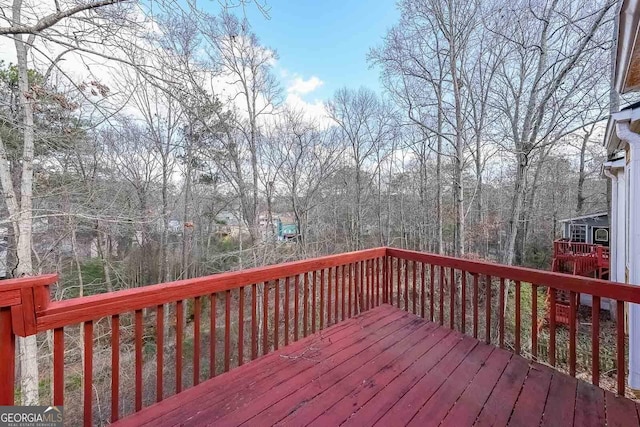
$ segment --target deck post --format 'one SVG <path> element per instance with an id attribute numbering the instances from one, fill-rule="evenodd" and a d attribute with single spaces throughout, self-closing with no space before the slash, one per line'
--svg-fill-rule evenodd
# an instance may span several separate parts
<path id="1" fill-rule="evenodd" d="M 15 334 L 13 333 L 11 311 L 10 307 L 0 307 L 0 405 L 5 406 L 9 406 L 14 405 L 15 369 Z"/>

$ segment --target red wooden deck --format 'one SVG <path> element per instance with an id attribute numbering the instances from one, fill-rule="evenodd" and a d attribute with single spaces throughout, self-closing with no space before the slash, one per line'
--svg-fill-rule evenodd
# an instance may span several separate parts
<path id="1" fill-rule="evenodd" d="M 617 425 L 634 426 L 640 424 L 637 405 L 632 401 L 490 345 L 385 304 L 312 335 L 295 343 L 155 404 L 116 423 L 121 426 L 214 425 L 312 425 L 321 426 L 346 425 L 360 426 L 431 425 L 465 426 L 470 425 L 558 426 Z"/>

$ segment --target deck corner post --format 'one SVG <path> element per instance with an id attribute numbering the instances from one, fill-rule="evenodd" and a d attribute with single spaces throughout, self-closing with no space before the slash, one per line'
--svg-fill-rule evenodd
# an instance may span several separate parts
<path id="1" fill-rule="evenodd" d="M 5 406 L 9 406 L 14 405 L 15 369 L 15 335 L 13 331 L 11 309 L 10 307 L 0 307 L 0 405 Z"/>

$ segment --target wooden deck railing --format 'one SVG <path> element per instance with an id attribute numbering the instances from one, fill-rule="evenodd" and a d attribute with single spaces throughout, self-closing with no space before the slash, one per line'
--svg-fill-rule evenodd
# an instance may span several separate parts
<path id="1" fill-rule="evenodd" d="M 556 240 L 553 242 L 554 252 L 554 258 L 561 258 L 566 257 L 570 258 L 585 257 L 592 257 L 596 259 L 599 267 L 607 267 L 609 263 L 610 252 L 609 247 L 597 244 L 593 244 L 574 242 L 563 240 Z"/>
<path id="2" fill-rule="evenodd" d="M 15 336 L 37 335 L 43 353 L 39 365 L 50 369 L 51 396 L 44 395 L 42 403 L 65 404 L 65 416 L 84 421 L 85 425 L 106 424 L 216 375 L 382 303 L 388 303 L 515 352 L 563 369 L 564 362 L 556 358 L 566 341 L 568 351 L 567 372 L 576 376 L 577 325 L 573 322 L 564 340 L 551 315 L 548 328 L 539 329 L 544 304 L 538 302 L 544 288 L 592 295 L 594 316 L 591 328 L 591 375 L 593 384 L 599 384 L 601 374 L 599 308 L 602 297 L 617 300 L 616 350 L 617 390 L 621 395 L 625 389 L 625 365 L 624 302 L 640 303 L 640 289 L 627 285 L 562 274 L 390 248 L 373 249 L 162 284 L 63 301 L 49 301 L 49 289 L 58 279 L 53 275 L 0 282 L 0 405 L 12 405 L 17 392 L 15 378 Z M 543 335 L 548 335 L 546 356 L 538 354 Z M 572 298 L 571 310 L 575 318 L 577 298 Z"/>

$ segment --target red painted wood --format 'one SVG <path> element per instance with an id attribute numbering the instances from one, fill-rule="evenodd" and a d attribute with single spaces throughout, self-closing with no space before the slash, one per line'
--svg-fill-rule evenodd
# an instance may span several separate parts
<path id="1" fill-rule="evenodd" d="M 274 330 L 273 334 L 274 346 L 274 350 L 277 350 L 279 347 L 279 335 L 280 313 L 280 279 L 275 280 L 274 305 Z"/>
<path id="2" fill-rule="evenodd" d="M 485 341 L 488 345 L 491 343 L 491 311 L 492 289 L 492 279 L 491 275 L 486 277 L 485 298 Z"/>
<path id="3" fill-rule="evenodd" d="M 111 339 L 111 422 L 114 422 L 119 419 L 119 381 L 120 365 L 119 361 L 120 357 L 120 348 L 119 315 L 114 315 L 111 319 L 111 328 L 112 332 Z M 55 335 L 58 330 L 54 330 L 54 384 L 57 383 L 55 362 L 56 358 L 56 347 L 55 343 L 56 339 Z M 55 391 L 56 387 L 54 386 L 54 405 L 63 405 L 62 399 L 61 397 L 59 403 L 56 402 Z M 62 345 L 62 354 L 57 357 L 64 357 L 63 349 Z M 62 370 L 63 366 L 60 367 L 62 378 L 64 374 Z M 158 377 L 161 385 L 162 374 Z M 157 369 L 162 372 L 162 368 Z M 161 391 L 158 395 L 162 396 Z M 61 327 L 59 331 L 63 331 Z"/>
<path id="4" fill-rule="evenodd" d="M 545 369 L 540 365 L 533 363 L 530 368 L 526 379 L 517 401 L 513 409 L 513 413 L 510 420 L 510 425 L 518 426 L 523 425 L 539 425 L 543 415 L 545 403 L 548 395 L 553 373 L 550 369 Z"/>
<path id="5" fill-rule="evenodd" d="M 244 390 L 237 394 L 228 397 L 214 405 L 210 405 L 207 411 L 188 419 L 188 423 L 192 425 L 199 425 L 206 421 L 210 423 L 214 422 L 220 425 L 237 425 L 246 422 L 270 425 L 275 421 L 271 418 L 277 410 L 290 411 L 292 406 L 286 398 L 293 394 L 299 396 L 303 400 L 307 399 L 305 386 L 320 376 L 324 376 L 325 381 L 316 382 L 317 386 L 323 387 L 345 376 L 377 355 L 385 347 L 393 346 L 397 341 L 415 329 L 419 325 L 412 325 L 409 317 L 405 315 L 388 325 L 368 335 L 366 340 L 355 343 L 346 350 L 337 354 L 332 358 L 335 364 L 312 364 L 311 369 L 307 369 L 294 375 L 289 371 L 284 370 L 273 376 L 258 387 L 257 383 L 251 390 Z"/>
<path id="6" fill-rule="evenodd" d="M 312 289 L 311 312 L 311 334 L 316 332 L 317 308 L 316 298 L 317 292 L 317 271 L 314 270 L 312 274 Z"/>
<path id="7" fill-rule="evenodd" d="M 138 426 L 147 423 L 154 425 L 161 425 L 172 420 L 184 420 L 192 415 L 195 407 L 202 408 L 216 402 L 220 402 L 237 393 L 241 395 L 247 389 L 246 378 L 251 377 L 253 382 L 272 381 L 275 375 L 286 365 L 286 373 L 290 378 L 311 367 L 313 361 L 301 358 L 292 367 L 289 358 L 306 354 L 310 345 L 323 352 L 323 356 L 327 358 L 347 349 L 370 334 L 371 330 L 378 330 L 396 321 L 406 315 L 382 306 L 379 310 L 367 312 L 348 322 L 342 322 L 322 332 L 323 339 L 313 336 L 298 341 L 283 349 L 261 358 L 258 362 L 244 365 L 241 369 L 233 370 L 211 381 L 206 382 L 181 394 L 166 400 L 160 405 L 150 407 L 129 417 L 121 424 Z"/>
<path id="8" fill-rule="evenodd" d="M 476 420 L 476 426 L 506 426 L 508 422 L 516 402 L 520 394 L 521 389 L 529 370 L 529 362 L 522 358 L 517 356 L 513 356 L 504 371 L 500 378 L 493 388 L 488 398 L 485 402 Z"/>
<path id="9" fill-rule="evenodd" d="M 570 312 L 569 335 L 569 365 L 570 375 L 575 378 L 576 368 L 576 324 L 577 320 L 576 311 L 576 295 L 574 292 L 570 292 Z"/>
<path id="10" fill-rule="evenodd" d="M 617 396 L 611 392 L 605 391 L 605 397 L 606 419 L 607 426 L 614 426 L 618 427 L 635 426 L 640 425 L 640 420 L 634 404 L 631 400 Z"/>
<path id="11" fill-rule="evenodd" d="M 319 319 L 320 327 L 319 325 L 320 330 L 324 329 L 324 310 L 325 306 L 324 295 L 325 271 L 324 268 L 320 273 L 320 288 L 319 286 L 320 294 L 320 314 Z M 331 273 L 331 271 L 329 271 L 329 276 Z"/>
<path id="12" fill-rule="evenodd" d="M 531 349 L 533 360 L 537 360 L 538 344 L 537 336 L 538 332 L 538 319 L 537 315 L 538 311 L 537 300 L 538 298 L 537 285 L 531 284 L 531 307 L 532 319 L 531 328 L 532 349 Z"/>
<path id="13" fill-rule="evenodd" d="M 449 315 L 450 319 L 450 324 L 449 326 L 451 330 L 455 329 L 455 313 L 456 293 L 455 270 L 451 267 L 450 272 L 449 289 L 450 299 L 449 303 L 450 307 L 450 311 Z"/>
<path id="14" fill-rule="evenodd" d="M 445 272 L 444 267 L 440 266 L 439 269 L 440 273 L 439 280 L 439 321 L 440 325 L 444 325 L 444 305 L 445 283 Z"/>
<path id="15" fill-rule="evenodd" d="M 381 282 L 380 284 L 381 277 L 381 273 L 380 275 L 381 270 L 381 266 L 383 259 L 381 258 L 376 258 L 375 261 L 375 278 L 376 300 L 376 306 L 379 306 L 381 302 L 380 293 L 381 295 Z"/>
<path id="16" fill-rule="evenodd" d="M 351 262 L 358 261 L 384 255 L 387 248 L 378 248 L 306 260 L 279 264 L 191 279 L 113 292 L 108 294 L 95 295 L 63 301 L 51 302 L 48 308 L 37 317 L 37 331 L 42 331 L 114 314 L 132 311 L 170 302 L 227 290 L 254 283 L 268 281 L 287 276 Z"/>
<path id="17" fill-rule="evenodd" d="M 412 311 L 414 315 L 416 314 L 417 294 L 417 263 L 412 261 Z"/>
<path id="18" fill-rule="evenodd" d="M 201 347 L 201 307 L 202 305 L 200 296 L 194 299 L 194 343 L 193 366 L 193 385 L 197 385 L 200 381 L 200 369 Z"/>
<path id="19" fill-rule="evenodd" d="M 578 381 L 574 378 L 567 377 L 566 375 L 558 375 L 554 374 L 551 381 L 548 397 L 546 402 L 541 426 L 572 426 L 575 409 L 575 399 L 577 384 Z"/>
<path id="20" fill-rule="evenodd" d="M 421 316 L 424 320 L 426 317 L 426 312 L 425 308 L 426 298 L 425 294 L 426 292 L 426 274 L 427 272 L 426 267 L 427 269 L 426 264 L 422 263 L 421 264 L 421 304 L 420 302 L 421 308 Z"/>
<path id="21" fill-rule="evenodd" d="M 119 425 L 199 425 L 203 424 L 236 425 L 244 421 L 249 424 L 310 425 L 373 425 L 378 421 L 385 425 L 404 424 L 417 413 L 412 422 L 421 425 L 470 425 L 477 418 L 477 425 L 539 425 L 542 414 L 554 417 L 541 420 L 543 425 L 555 419 L 557 424 L 566 425 L 572 410 L 571 403 L 577 394 L 562 381 L 577 381 L 542 365 L 531 364 L 522 358 L 483 344 L 443 327 L 437 327 L 414 316 L 383 305 L 270 354 L 257 361 L 201 384 L 127 418 Z M 581 421 L 591 411 L 604 413 L 604 401 L 576 405 L 576 415 L 583 411 Z M 492 353 L 484 362 L 475 356 L 492 349 Z M 544 377 L 551 378 L 547 394 L 544 393 Z M 625 401 L 620 402 L 619 415 L 624 413 Z M 463 348 L 469 345 L 476 349 L 470 353 Z M 422 414 L 430 415 L 420 424 Z M 245 381 L 251 377 L 250 387 Z"/>
<path id="22" fill-rule="evenodd" d="M 209 369 L 209 378 L 215 377 L 216 373 L 216 352 L 217 330 L 216 324 L 217 318 L 217 294 L 210 294 L 210 346 Z"/>
<path id="23" fill-rule="evenodd" d="M 224 372 L 228 372 L 230 368 L 230 353 L 231 341 L 230 337 L 231 333 L 231 299 L 232 297 L 230 289 L 225 292 L 225 321 L 224 344 Z"/>
<path id="24" fill-rule="evenodd" d="M 404 327 L 388 332 L 386 336 L 370 340 L 374 343 L 368 347 L 355 354 L 345 353 L 340 363 L 331 367 L 321 368 L 317 366 L 281 384 L 274 390 L 259 397 L 257 402 L 238 410 L 219 420 L 221 425 L 234 424 L 241 422 L 258 423 L 262 425 L 274 425 L 278 423 L 291 412 L 298 402 L 302 401 L 309 402 L 318 395 L 337 383 L 345 379 L 356 371 L 361 371 L 362 365 L 370 365 L 381 352 L 385 348 L 390 346 L 397 347 L 400 352 L 412 345 L 404 338 L 416 331 L 416 325 L 408 325 Z M 314 375 L 323 375 L 323 381 L 319 382 L 312 381 Z M 197 423 L 199 419 L 194 417 L 193 421 Z"/>
<path id="25" fill-rule="evenodd" d="M 453 427 L 472 425 L 482 410 L 491 392 L 503 373 L 512 356 L 510 352 L 499 350 L 495 350 L 484 365 L 480 369 L 476 376 L 472 379 L 467 387 L 442 421 L 442 426 Z"/>
<path id="26" fill-rule="evenodd" d="M 269 351 L 268 336 L 269 338 L 269 303 L 269 282 L 264 282 L 263 287 L 263 331 L 262 335 L 263 339 L 262 348 L 262 354 L 264 355 L 268 353 Z"/>
<path id="27" fill-rule="evenodd" d="M 621 299 L 616 302 L 616 317 L 617 321 L 616 328 L 616 347 L 617 361 L 616 365 L 617 371 L 617 394 L 624 397 L 625 389 L 625 322 L 624 303 Z"/>
<path id="28" fill-rule="evenodd" d="M 551 366 L 555 366 L 556 354 L 556 292 L 555 288 L 550 288 L 549 291 L 549 333 L 550 337 L 549 340 L 549 362 Z"/>
<path id="29" fill-rule="evenodd" d="M 93 424 L 92 410 L 93 384 L 93 321 L 84 322 L 84 356 L 83 379 L 83 424 L 86 426 L 92 426 Z M 137 407 L 137 397 L 136 400 L 136 410 L 140 410 Z"/>
<path id="30" fill-rule="evenodd" d="M 330 267 L 328 274 L 327 299 L 327 325 L 331 325 L 334 321 L 337 322 L 338 320 L 337 314 L 332 321 L 332 295 L 333 291 L 332 274 L 332 270 Z M 337 298 L 338 286 L 339 274 L 340 266 L 335 268 L 336 288 L 336 311 L 337 309 Z"/>
<path id="31" fill-rule="evenodd" d="M 384 351 L 367 363 L 362 365 L 334 384 L 328 387 L 323 383 L 317 394 L 307 400 L 307 404 L 300 406 L 294 406 L 294 412 L 287 411 L 286 417 L 278 421 L 281 425 L 309 425 L 314 421 L 318 423 L 318 417 L 322 416 L 320 420 L 325 425 L 338 425 L 350 414 L 353 409 L 361 406 L 358 402 L 371 397 L 401 372 L 407 368 L 441 339 L 445 335 L 444 331 L 434 334 L 435 324 L 425 324 L 405 337 L 393 347 L 399 351 L 391 352 Z M 300 396 L 294 395 L 296 399 L 300 400 Z"/>
<path id="32" fill-rule="evenodd" d="M 352 290 L 355 286 L 354 279 L 354 274 L 355 267 L 353 264 L 349 264 L 349 269 L 348 274 L 349 278 L 348 289 L 349 294 L 348 303 L 348 317 L 351 318 L 352 316 L 352 309 L 353 305 L 352 296 Z"/>
<path id="33" fill-rule="evenodd" d="M 255 360 L 258 356 L 258 285 L 255 283 L 251 285 L 251 360 Z M 298 338 L 298 310 L 297 312 L 298 304 L 298 285 L 296 282 L 296 341 Z M 297 281 L 297 275 L 296 278 Z"/>
<path id="34" fill-rule="evenodd" d="M 433 419 L 437 419 L 442 420 L 460 397 L 469 383 L 471 382 L 478 372 L 486 363 L 494 350 L 494 346 L 477 345 L 452 373 L 445 379 L 443 384 L 429 397 L 425 396 L 423 398 L 426 402 L 409 422 L 408 426 L 423 426 Z"/>
<path id="35" fill-rule="evenodd" d="M 64 332 L 63 328 L 56 328 L 54 331 L 54 365 L 53 367 L 54 391 L 53 401 L 55 406 L 64 405 L 64 392 L 65 388 L 64 369 Z M 118 388 L 117 373 L 116 375 L 115 385 L 112 381 L 112 390 L 116 390 L 116 396 Z M 113 400 L 116 402 L 116 406 L 115 411 L 117 420 L 117 405 L 118 399 Z M 112 341 L 112 348 L 116 348 L 118 345 L 114 346 Z M 112 409 L 112 417 L 113 415 L 113 407 Z"/>
<path id="36" fill-rule="evenodd" d="M 183 300 L 176 301 L 176 351 L 175 360 L 176 382 L 176 393 L 180 393 L 182 389 L 182 378 L 183 336 Z"/>
<path id="37" fill-rule="evenodd" d="M 478 321 L 479 314 L 478 316 L 479 306 L 479 276 L 476 274 L 474 274 L 473 279 L 473 337 L 476 338 L 478 337 L 478 326 L 479 320 Z"/>
<path id="38" fill-rule="evenodd" d="M 329 287 L 331 288 L 335 287 L 334 304 L 334 321 L 336 324 L 339 320 L 339 309 L 338 305 L 339 303 L 339 299 L 338 270 L 340 266 L 334 268 L 335 284 L 331 282 L 331 274 L 329 280 Z M 345 304 L 345 296 L 344 294 L 345 290 L 344 279 L 343 275 L 342 286 L 342 320 L 346 319 L 345 318 L 344 312 Z M 343 271 L 345 266 L 342 266 Z"/>
<path id="39" fill-rule="evenodd" d="M 499 299 L 499 314 L 498 312 L 499 320 L 499 347 L 504 349 L 504 340 L 505 308 L 505 300 L 504 296 L 505 290 L 505 285 L 504 278 L 500 278 Z M 516 327 L 516 335 L 518 335 L 519 340 L 519 329 L 520 328 Z M 516 305 L 519 304 L 517 296 L 516 298 Z M 520 348 L 517 346 L 518 350 Z M 517 353 L 519 354 L 519 350 Z"/>
<path id="40" fill-rule="evenodd" d="M 528 268 L 507 266 L 484 261 L 476 261 L 465 259 L 418 252 L 393 248 L 387 248 L 387 255 L 454 268 L 467 271 L 473 274 L 491 275 L 497 277 L 503 277 L 528 283 L 540 283 L 557 289 L 587 294 L 635 303 L 640 303 L 640 295 L 632 285 L 617 283 L 613 287 L 610 281 Z"/>
<path id="41" fill-rule="evenodd" d="M 408 261 L 403 259 L 402 264 L 403 262 L 404 276 L 404 311 L 409 311 L 409 304 L 408 306 L 409 300 L 409 268 Z"/>
<path id="42" fill-rule="evenodd" d="M 594 426 L 604 426 L 606 422 L 605 413 L 604 391 L 599 388 L 582 381 L 577 381 L 577 390 L 575 398 L 575 405 L 574 426 L 579 427 Z"/>
<path id="43" fill-rule="evenodd" d="M 6 406 L 10 406 L 14 405 L 15 369 L 15 336 L 12 330 L 11 323 L 11 309 L 7 307 L 0 307 L 0 348 L 2 349 L 0 352 L 0 405 Z M 55 377 L 54 379 L 54 388 L 55 386 Z"/>
<path id="44" fill-rule="evenodd" d="M 399 398 L 386 412 L 377 422 L 381 425 L 406 425 L 421 407 L 423 403 L 429 399 L 445 382 L 461 363 L 465 360 L 478 344 L 478 342 L 468 337 L 463 337 L 445 358 L 441 359 L 437 365 L 424 376 L 406 393 Z M 353 418 L 354 422 L 346 421 L 345 426 L 360 424 L 360 419 L 357 424 Z M 369 419 L 366 419 L 365 424 L 369 424 Z"/>
<path id="45" fill-rule="evenodd" d="M 238 315 L 238 329 L 237 348 L 238 366 L 242 366 L 244 362 L 244 318 L 245 292 L 245 288 L 241 287 L 239 290 Z"/>
<path id="46" fill-rule="evenodd" d="M 303 282 L 303 337 L 306 337 L 308 334 L 309 312 L 308 302 L 309 300 L 309 281 L 308 272 L 302 275 L 304 279 Z"/>
<path id="47" fill-rule="evenodd" d="M 599 321 L 600 317 L 600 297 L 594 296 L 592 299 L 592 326 L 591 330 L 592 334 L 591 336 L 592 342 L 592 383 L 598 387 L 600 375 L 599 371 L 600 367 L 600 347 L 599 349 L 600 333 Z"/>
<path id="48" fill-rule="evenodd" d="M 164 357 L 164 306 L 159 304 L 156 308 L 156 402 L 162 401 L 163 397 L 163 389 Z M 112 330 L 117 329 L 119 325 L 112 326 Z M 114 368 L 112 363 L 112 365 L 112 371 Z"/>
<path id="49" fill-rule="evenodd" d="M 433 333 L 417 341 L 415 346 L 410 350 L 400 355 L 400 359 L 386 365 L 376 374 L 359 381 L 358 388 L 345 396 L 335 393 L 324 392 L 329 396 L 334 395 L 338 400 L 319 417 L 312 422 L 304 422 L 313 426 L 339 425 L 354 414 L 357 420 L 362 420 L 368 416 L 372 419 L 380 418 L 376 412 L 384 398 L 384 394 L 395 397 L 403 390 L 408 390 L 421 376 L 417 369 L 427 369 L 437 363 L 437 359 L 447 352 L 457 341 L 449 330 L 442 328 L 430 329 Z"/>
<path id="50" fill-rule="evenodd" d="M 516 280 L 515 285 L 515 352 L 519 355 L 521 351 L 521 282 Z M 501 312 L 500 317 L 503 318 L 502 314 Z"/>
<path id="51" fill-rule="evenodd" d="M 296 275 L 294 281 L 294 341 L 297 341 L 299 336 L 299 275 Z"/>
<path id="52" fill-rule="evenodd" d="M 435 309 L 435 266 L 431 264 L 430 266 L 429 264 L 430 276 L 430 320 L 433 322 L 435 318 L 435 313 L 434 315 Z"/>
<path id="53" fill-rule="evenodd" d="M 135 410 L 139 412 L 142 408 L 142 401 L 143 385 L 142 380 L 143 362 L 142 343 L 143 333 L 142 310 L 136 310 L 134 314 L 135 318 L 135 396 Z M 90 383 L 88 387 L 92 387 Z M 86 343 L 85 345 L 85 351 L 86 349 Z"/>
<path id="54" fill-rule="evenodd" d="M 397 298 L 396 302 L 396 306 L 400 309 L 401 293 L 401 279 L 402 263 L 401 259 L 397 258 L 396 261 L 397 277 L 397 281 L 396 283 L 397 287 L 396 298 Z"/>
<path id="55" fill-rule="evenodd" d="M 290 290 L 290 279 L 288 275 L 285 279 L 285 285 L 284 308 L 285 315 L 284 332 L 284 344 L 285 346 L 289 345 L 289 319 L 290 315 L 289 310 L 290 312 L 289 304 L 290 294 L 289 296 Z"/>
<path id="56" fill-rule="evenodd" d="M 463 334 L 466 333 L 466 316 L 467 296 L 466 291 L 467 285 L 466 280 L 467 272 L 461 270 L 461 331 Z"/>
<path id="57" fill-rule="evenodd" d="M 7 291 L 19 290 L 27 288 L 32 288 L 50 285 L 55 284 L 58 280 L 58 274 L 44 274 L 46 275 L 33 276 L 17 278 L 7 279 L 2 280 L 2 289 L 3 293 Z M 2 305 L 2 307 L 6 307 L 6 305 Z"/>

